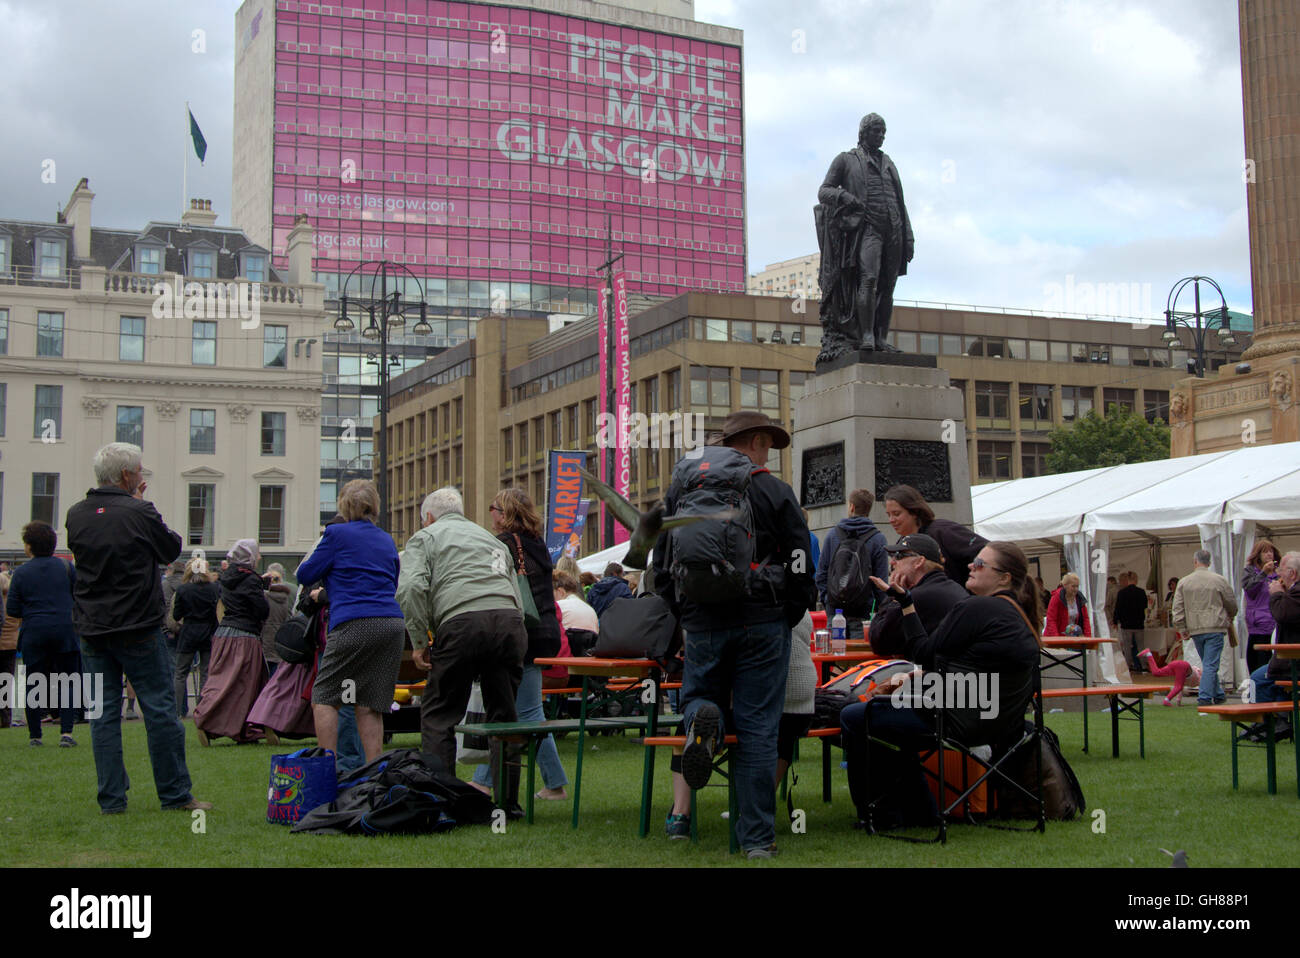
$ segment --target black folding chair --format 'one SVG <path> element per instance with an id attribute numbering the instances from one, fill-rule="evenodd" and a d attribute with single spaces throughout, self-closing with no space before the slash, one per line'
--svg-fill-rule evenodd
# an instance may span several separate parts
<path id="1" fill-rule="evenodd" d="M 1043 726 L 1040 677 L 1037 668 L 1032 670 L 1034 721 L 1014 730 L 999 743 L 983 743 L 992 750 L 988 758 L 974 754 L 979 745 L 968 745 L 949 736 L 946 708 L 933 709 L 935 728 L 933 735 L 921 737 L 917 758 L 925 774 L 937 778 L 939 800 L 938 831 L 933 838 L 918 838 L 875 829 L 872 824 L 872 813 L 904 783 L 901 776 L 868 805 L 868 830 L 883 837 L 920 844 L 946 843 L 949 822 L 957 821 L 1012 831 L 1045 831 L 1046 814 L 1043 795 L 1041 742 Z M 1036 822 L 1030 827 L 1001 824 L 987 819 L 979 820 L 971 810 L 969 799 L 985 783 L 998 788 L 988 788 L 991 806 L 995 791 L 1001 791 L 1003 800 L 1027 800 L 1036 812 Z M 948 794 L 946 752 L 958 755 L 962 768 L 962 790 L 953 800 L 943 804 Z M 1033 788 L 1028 787 L 1014 773 L 1031 762 L 1033 767 Z M 984 769 L 973 782 L 968 779 L 967 760 L 973 760 Z M 934 774 L 925 769 L 925 761 L 932 756 L 937 756 L 937 767 Z M 893 743 L 874 738 L 877 743 L 896 750 L 902 750 Z"/>

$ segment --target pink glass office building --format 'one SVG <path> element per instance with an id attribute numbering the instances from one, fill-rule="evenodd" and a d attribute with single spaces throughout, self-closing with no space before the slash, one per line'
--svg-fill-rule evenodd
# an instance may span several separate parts
<path id="1" fill-rule="evenodd" d="M 672 295 L 690 289 L 743 293 L 746 275 L 741 45 L 738 31 L 645 11 L 582 3 L 608 19 L 573 16 L 574 0 L 547 0 L 521 5 L 438 2 L 434 0 L 342 0 L 331 4 L 287 0 L 246 0 L 237 17 L 233 219 L 282 264 L 295 215 L 306 213 L 315 229 L 317 277 L 332 287 L 362 258 L 403 263 L 424 280 L 430 303 L 452 307 L 506 306 L 583 313 L 593 301 L 595 267 L 605 259 L 607 214 L 632 292 Z"/>

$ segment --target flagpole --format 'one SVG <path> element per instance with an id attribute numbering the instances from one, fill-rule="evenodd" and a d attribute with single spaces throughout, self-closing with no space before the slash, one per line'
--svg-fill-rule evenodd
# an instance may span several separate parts
<path id="1" fill-rule="evenodd" d="M 181 215 L 183 217 L 185 211 L 188 198 L 187 181 L 187 147 L 183 138 L 182 142 L 183 164 L 182 198 Z M 189 121 L 190 109 L 186 100 L 185 105 L 186 112 L 185 125 L 185 136 L 190 136 Z"/>

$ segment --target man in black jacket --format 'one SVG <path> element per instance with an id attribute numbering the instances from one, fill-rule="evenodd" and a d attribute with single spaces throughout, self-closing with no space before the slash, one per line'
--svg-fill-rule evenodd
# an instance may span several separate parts
<path id="1" fill-rule="evenodd" d="M 932 633 L 952 608 L 969 596 L 967 590 L 947 576 L 939 547 L 931 537 L 923 534 L 912 534 L 901 538 L 897 544 L 886 547 L 892 566 L 890 582 L 910 590 L 914 599 L 917 613 L 927 633 Z M 880 655 L 893 656 L 903 654 L 905 643 L 901 609 L 895 599 L 886 599 L 870 623 L 869 638 L 873 651 Z"/>
<path id="2" fill-rule="evenodd" d="M 103 814 L 126 812 L 128 782 L 122 757 L 120 689 L 123 673 L 134 687 L 144 717 L 157 794 L 164 809 L 205 810 L 213 806 L 193 798 L 185 756 L 183 728 L 176 714 L 171 665 L 162 636 L 163 613 L 162 586 L 157 567 L 175 560 L 181 551 L 181 537 L 169 529 L 153 505 L 143 498 L 145 487 L 140 447 L 116 442 L 97 451 L 93 466 L 99 486 L 69 509 L 66 524 L 68 543 L 75 559 L 74 621 L 82 640 L 83 664 L 103 685 L 102 715 L 90 724 L 98 781 L 98 801 Z"/>
<path id="3" fill-rule="evenodd" d="M 1137 656 L 1144 632 L 1148 600 L 1147 592 L 1137 584 L 1137 574 L 1133 572 L 1125 572 L 1120 575 L 1120 588 L 1117 593 L 1115 604 L 1115 618 L 1120 630 L 1121 647 L 1131 672 L 1145 671 L 1140 660 Z"/>
<path id="4" fill-rule="evenodd" d="M 681 699 L 688 741 L 681 759 L 682 775 L 693 790 L 704 786 L 710 777 L 712 757 L 720 749 L 725 731 L 722 709 L 731 706 L 738 740 L 735 763 L 738 816 L 734 824 L 739 845 L 749 858 L 770 858 L 775 851 L 775 778 L 777 737 L 790 655 L 791 629 L 816 602 L 809 532 L 792 489 L 765 469 L 770 449 L 790 446 L 790 434 L 759 412 L 740 411 L 726 418 L 721 443 L 750 460 L 747 496 L 753 523 L 753 565 L 746 596 L 742 601 L 699 604 L 680 594 L 673 575 L 672 534 L 661 535 L 654 549 L 654 584 L 679 618 L 685 634 L 685 658 Z M 674 514 L 685 492 L 675 481 L 664 501 L 666 514 Z M 734 468 L 736 457 L 718 456 L 718 468 Z M 686 808 L 675 798 L 674 815 L 684 815 Z M 703 459 L 713 464 L 711 450 Z"/>

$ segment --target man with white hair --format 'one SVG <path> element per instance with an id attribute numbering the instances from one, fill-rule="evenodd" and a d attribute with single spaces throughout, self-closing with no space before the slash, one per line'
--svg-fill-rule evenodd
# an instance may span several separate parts
<path id="1" fill-rule="evenodd" d="M 1221 704 L 1227 700 L 1219 681 L 1218 670 L 1226 633 L 1238 607 L 1232 588 L 1224 577 L 1210 570 L 1211 556 L 1208 550 L 1201 549 L 1194 554 L 1194 571 L 1180 580 L 1176 588 L 1171 621 L 1174 628 L 1190 636 L 1202 661 L 1202 675 L 1198 695 L 1198 705 Z"/>
<path id="2" fill-rule="evenodd" d="M 488 723 L 516 721 L 515 697 L 522 677 L 527 642 L 513 562 L 504 544 L 464 515 L 463 501 L 457 489 L 446 487 L 429 494 L 420 507 L 422 526 L 408 541 L 402 556 L 397 592 L 417 666 L 430 671 L 421 705 L 421 750 L 439 757 L 447 773 L 456 774 L 454 726 L 462 720 L 475 678 L 479 679 Z M 517 812 L 518 766 L 514 766 L 498 788 L 497 803 L 511 814 Z M 495 764 L 499 740 L 493 740 L 492 755 Z"/>
<path id="3" fill-rule="evenodd" d="M 177 716 L 170 658 L 162 637 L 163 614 L 162 587 L 157 567 L 175 560 L 183 547 L 181 537 L 168 528 L 153 504 L 143 498 L 145 487 L 140 447 L 125 443 L 112 443 L 98 450 L 93 463 L 98 487 L 89 490 L 85 499 L 69 508 L 66 523 L 68 545 L 75 558 L 74 623 L 81 638 L 84 665 L 102 691 L 101 716 L 91 721 L 91 736 L 98 780 L 98 802 L 104 815 L 126 812 L 128 782 L 122 756 L 120 691 L 123 673 L 134 687 L 144 719 L 157 794 L 164 809 L 205 810 L 213 806 L 193 798 L 185 756 L 183 728 Z"/>

